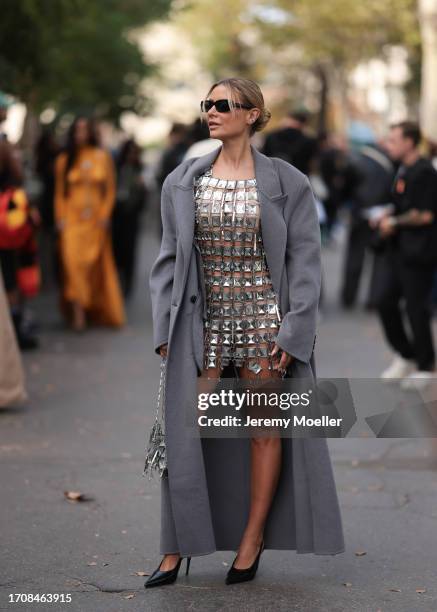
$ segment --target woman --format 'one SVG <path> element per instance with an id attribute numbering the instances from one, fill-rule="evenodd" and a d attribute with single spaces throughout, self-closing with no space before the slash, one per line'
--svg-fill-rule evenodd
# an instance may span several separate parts
<path id="1" fill-rule="evenodd" d="M 226 439 L 194 437 L 185 425 L 185 409 L 197 404 L 198 378 L 219 378 L 230 365 L 239 379 L 264 379 L 276 377 L 311 378 L 315 376 L 313 355 L 321 274 L 320 235 L 316 207 L 307 177 L 287 162 L 261 154 L 250 143 L 251 135 L 265 126 L 269 118 L 259 86 L 249 79 L 231 78 L 214 83 L 202 104 L 212 136 L 224 144 L 209 154 L 182 162 L 163 183 L 161 209 L 163 232 L 161 248 L 150 274 L 155 352 L 167 357 L 165 419 L 167 458 L 167 477 L 162 478 L 161 564 L 145 583 L 146 588 L 175 581 L 182 558 L 239 548 L 225 582 L 229 584 L 254 578 L 263 548 L 285 549 L 334 555 L 344 551 L 341 519 L 326 438 L 280 438 Z M 232 296 L 235 315 L 233 321 L 225 304 Z M 256 287 L 262 300 L 259 305 L 252 302 Z"/>
<path id="2" fill-rule="evenodd" d="M 60 235 L 60 255 L 63 272 L 63 301 L 71 307 L 73 328 L 77 331 L 85 330 L 87 314 L 94 322 L 117 327 L 122 326 L 125 321 L 124 309 L 117 275 L 113 258 L 109 222 L 114 204 L 115 192 L 115 180 L 113 164 L 111 156 L 99 146 L 94 123 L 89 119 L 80 116 L 73 123 L 68 133 L 66 150 L 56 158 L 55 179 L 55 222 Z"/>
<path id="3" fill-rule="evenodd" d="M 112 235 L 115 258 L 122 283 L 124 294 L 127 298 L 131 293 L 135 268 L 135 263 L 138 233 L 141 213 L 145 207 L 146 189 L 142 175 L 143 167 L 141 160 L 141 150 L 133 139 L 129 139 L 123 145 L 117 160 L 117 186 L 116 203 L 113 215 L 112 226 Z"/>

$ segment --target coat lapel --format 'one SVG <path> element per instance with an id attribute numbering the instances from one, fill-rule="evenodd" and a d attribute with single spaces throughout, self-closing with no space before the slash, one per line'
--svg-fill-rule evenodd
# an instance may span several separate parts
<path id="1" fill-rule="evenodd" d="M 254 161 L 255 173 L 259 194 L 262 237 L 273 287 L 278 297 L 280 293 L 280 283 L 285 257 L 287 234 L 287 230 L 283 214 L 283 208 L 288 194 L 283 193 L 278 173 L 272 160 L 260 152 L 251 144 L 251 149 Z M 223 145 L 211 152 L 195 159 L 187 169 L 179 182 L 174 185 L 177 189 L 175 203 L 176 222 L 179 229 L 179 236 L 184 259 L 184 272 L 181 286 L 183 291 L 186 281 L 194 240 L 195 208 L 194 199 L 194 178 L 213 163 L 217 157 Z"/>

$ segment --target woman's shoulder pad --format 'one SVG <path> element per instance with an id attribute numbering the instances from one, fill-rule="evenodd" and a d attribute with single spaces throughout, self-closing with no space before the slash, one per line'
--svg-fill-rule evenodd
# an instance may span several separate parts
<path id="1" fill-rule="evenodd" d="M 282 177 L 288 178 L 295 182 L 304 182 L 308 181 L 308 177 L 301 171 L 296 167 L 283 159 L 278 157 L 271 157 L 270 159 L 274 160 L 276 166 Z"/>
<path id="2" fill-rule="evenodd" d="M 164 188 L 168 188 L 170 184 L 178 183 L 184 174 L 186 170 L 198 157 L 193 157 L 191 158 L 185 159 L 168 174 L 165 179 L 162 186 Z"/>

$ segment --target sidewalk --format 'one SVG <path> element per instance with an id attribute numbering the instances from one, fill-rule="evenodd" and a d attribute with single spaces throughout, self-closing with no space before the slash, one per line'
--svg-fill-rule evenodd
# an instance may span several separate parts
<path id="1" fill-rule="evenodd" d="M 344 523 L 346 553 L 331 557 L 272 551 L 264 552 L 255 582 L 225 587 L 223 579 L 234 554 L 222 552 L 192 560 L 189 578 L 182 574 L 173 586 L 144 591 L 144 576 L 136 574 L 153 572 L 159 561 L 159 483 L 142 478 L 144 442 L 153 420 L 160 362 L 152 350 L 152 330 L 147 275 L 158 247 L 156 237 L 148 233 L 142 240 L 137 292 L 128 309 L 130 325 L 121 332 L 94 330 L 79 337 L 63 329 L 56 308 L 56 296 L 41 296 L 37 308 L 43 327 L 41 351 L 24 356 L 31 400 L 26 407 L 0 411 L 0 467 L 2 490 L 0 509 L 2 540 L 0 610 L 61 610 L 93 612 L 200 610 L 339 612 L 408 612 L 437 610 L 437 473 L 432 468 L 429 440 L 377 439 L 366 437 L 329 441 Z M 326 297 L 316 345 L 317 374 L 321 377 L 376 377 L 390 359 L 375 316 L 360 310 L 342 313 L 336 303 L 340 249 L 325 251 L 324 261 Z M 9 593 L 72 593 L 71 604 L 8 603 Z M 82 502 L 67 501 L 63 491 L 78 491 L 93 499 Z"/>

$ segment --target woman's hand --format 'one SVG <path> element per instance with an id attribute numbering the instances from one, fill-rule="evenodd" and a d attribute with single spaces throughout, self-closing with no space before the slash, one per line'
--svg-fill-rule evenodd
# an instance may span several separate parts
<path id="1" fill-rule="evenodd" d="M 280 350 L 282 353 L 278 363 L 272 367 L 273 369 L 277 369 L 282 372 L 285 372 L 294 359 L 294 357 L 286 352 L 275 342 L 275 345 L 270 354 L 273 358 Z"/>
<path id="2" fill-rule="evenodd" d="M 387 216 L 383 218 L 379 224 L 379 232 L 382 237 L 386 237 L 391 235 L 395 233 L 394 217 L 392 216 Z"/>
<path id="3" fill-rule="evenodd" d="M 159 347 L 160 355 L 162 357 L 167 357 L 167 348 L 168 344 L 164 344 Z"/>

